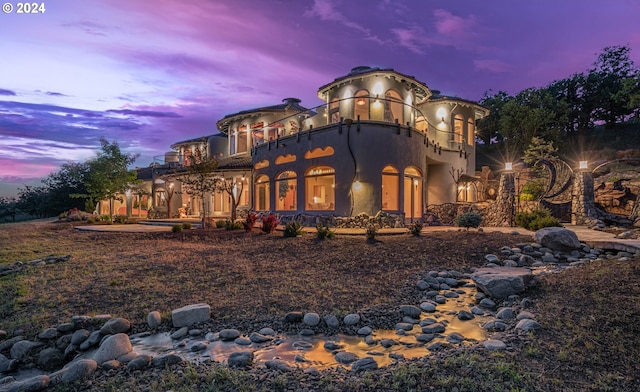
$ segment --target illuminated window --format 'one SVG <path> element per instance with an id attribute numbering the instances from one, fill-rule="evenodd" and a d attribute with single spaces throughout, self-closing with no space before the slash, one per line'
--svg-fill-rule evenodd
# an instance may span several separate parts
<path id="1" fill-rule="evenodd" d="M 424 117 L 425 116 L 419 116 L 416 121 L 416 129 L 417 129 L 423 132 L 427 132 L 428 128 L 428 125 Z"/>
<path id="2" fill-rule="evenodd" d="M 394 166 L 385 166 L 382 172 L 382 210 L 395 211 L 399 211 L 399 172 Z"/>
<path id="3" fill-rule="evenodd" d="M 270 192 L 269 179 L 266 175 L 262 175 L 256 178 L 255 187 L 255 209 L 261 211 L 266 211 L 270 210 Z"/>
<path id="4" fill-rule="evenodd" d="M 330 156 L 334 155 L 334 150 L 331 146 L 327 146 L 323 148 L 315 148 L 309 151 L 305 151 L 305 159 L 319 158 L 320 157 Z"/>
<path id="5" fill-rule="evenodd" d="M 384 121 L 393 122 L 397 119 L 400 124 L 404 123 L 403 103 L 400 95 L 397 91 L 393 90 L 389 90 L 385 93 L 384 110 Z"/>
<path id="6" fill-rule="evenodd" d="M 260 169 L 265 168 L 269 166 L 269 161 L 267 160 L 263 160 L 258 162 L 257 161 L 254 165 L 255 170 L 256 169 Z"/>
<path id="7" fill-rule="evenodd" d="M 248 141 L 247 124 L 240 126 L 238 129 L 237 144 L 237 148 L 236 152 L 239 153 L 244 153 L 248 151 Z"/>
<path id="8" fill-rule="evenodd" d="M 458 114 L 459 115 L 455 115 L 454 120 L 454 132 L 452 136 L 454 142 L 461 143 L 463 142 L 463 134 L 464 136 L 463 130 L 464 120 L 462 116 Z"/>
<path id="9" fill-rule="evenodd" d="M 335 171 L 332 167 L 326 166 L 317 166 L 309 169 L 305 175 L 305 210 L 335 210 Z"/>
<path id="10" fill-rule="evenodd" d="M 330 123 L 335 123 L 339 122 L 340 118 L 339 107 L 339 101 L 337 98 L 333 98 L 335 99 L 332 99 L 329 105 L 329 118 Z"/>
<path id="11" fill-rule="evenodd" d="M 422 218 L 422 175 L 420 170 L 414 167 L 407 167 L 404 171 L 404 178 L 403 182 L 404 186 L 404 208 L 405 218 L 409 218 L 413 221 L 414 218 Z"/>
<path id="12" fill-rule="evenodd" d="M 468 134 L 467 138 L 467 142 L 470 146 L 475 144 L 475 126 L 473 118 L 469 118 L 467 124 L 467 134 Z"/>
<path id="13" fill-rule="evenodd" d="M 281 155 L 276 158 L 275 160 L 275 164 L 278 165 L 288 163 L 295 162 L 297 158 L 296 155 L 292 154 L 284 154 L 286 155 Z"/>
<path id="14" fill-rule="evenodd" d="M 154 206 L 166 206 L 167 192 L 163 189 L 157 189 L 154 193 Z"/>
<path id="15" fill-rule="evenodd" d="M 276 210 L 297 210 L 297 182 L 296 173 L 292 171 L 286 171 L 277 176 L 276 181 L 276 188 L 278 193 L 276 203 Z"/>
<path id="16" fill-rule="evenodd" d="M 355 99 L 354 110 L 354 119 L 357 119 L 359 115 L 361 120 L 369 120 L 370 116 L 369 112 L 370 108 L 369 93 L 367 90 L 359 90 L 354 95 Z"/>
<path id="17" fill-rule="evenodd" d="M 192 162 L 192 153 L 191 149 L 185 149 L 183 153 L 184 158 L 183 161 L 184 166 L 190 166 Z"/>

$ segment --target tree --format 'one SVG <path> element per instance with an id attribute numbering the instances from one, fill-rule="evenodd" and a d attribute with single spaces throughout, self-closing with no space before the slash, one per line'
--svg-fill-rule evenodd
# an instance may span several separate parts
<path id="1" fill-rule="evenodd" d="M 51 174 L 42 181 L 48 191 L 49 195 L 48 208 L 56 214 L 75 208 L 84 209 L 87 200 L 87 197 L 78 197 L 74 198 L 70 195 L 83 194 L 87 195 L 87 190 L 85 182 L 87 180 L 90 168 L 86 161 L 81 163 L 67 163 L 62 165 L 59 171 Z"/>
<path id="2" fill-rule="evenodd" d="M 218 184 L 218 190 L 225 192 L 230 196 L 231 200 L 231 221 L 234 222 L 237 218 L 237 208 L 240 202 L 240 198 L 243 192 L 244 188 L 244 181 L 237 181 L 233 178 L 223 178 Z"/>
<path id="3" fill-rule="evenodd" d="M 588 78 L 593 84 L 594 118 L 605 122 L 605 127 L 611 128 L 617 123 L 626 119 L 633 111 L 628 104 L 634 91 L 625 90 L 625 80 L 632 79 L 638 77 L 639 71 L 630 58 L 630 48 L 627 46 L 610 46 L 604 48 L 593 65 L 593 68 L 589 70 Z"/>
<path id="4" fill-rule="evenodd" d="M 0 197 L 0 220 L 4 220 L 4 218 L 8 217 L 12 218 L 11 219 L 13 223 L 19 210 L 17 200 L 14 198 Z"/>
<path id="5" fill-rule="evenodd" d="M 139 155 L 135 154 L 122 153 L 116 141 L 109 143 L 105 138 L 100 137 L 101 151 L 95 159 L 88 161 L 88 171 L 85 183 L 87 192 L 84 194 L 76 194 L 72 196 L 86 198 L 88 202 L 92 204 L 97 201 L 106 199 L 110 200 L 109 209 L 111 217 L 113 214 L 113 200 L 122 200 L 121 196 L 129 187 L 137 182 L 137 171 L 128 169 L 129 165 L 133 164 Z"/>
<path id="6" fill-rule="evenodd" d="M 531 166 L 541 159 L 548 159 L 556 157 L 557 150 L 554 146 L 552 141 L 548 141 L 540 137 L 534 136 L 531 141 L 528 147 L 524 152 L 523 161 Z"/>
<path id="7" fill-rule="evenodd" d="M 24 187 L 18 189 L 18 203 L 17 207 L 22 211 L 30 215 L 38 218 L 42 218 L 55 215 L 47 208 L 49 199 L 49 190 L 44 186 L 34 186 L 24 185 Z"/>
<path id="8" fill-rule="evenodd" d="M 490 110 L 490 115 L 478 121 L 478 137 L 484 145 L 489 145 L 493 142 L 498 142 L 502 141 L 502 136 L 500 133 L 500 120 L 502 116 L 502 109 L 506 103 L 513 99 L 513 98 L 503 91 L 493 94 L 489 91 L 485 92 L 480 104 Z"/>
<path id="9" fill-rule="evenodd" d="M 177 180 L 181 181 L 184 190 L 191 195 L 196 195 L 201 198 L 203 215 L 202 218 L 202 226 L 204 229 L 205 220 L 207 213 L 206 208 L 205 197 L 207 193 L 212 193 L 219 190 L 221 179 L 213 174 L 218 166 L 218 162 L 214 157 L 207 154 L 206 147 L 195 149 L 192 155 L 186 158 L 188 160 L 182 172 L 176 172 Z"/>

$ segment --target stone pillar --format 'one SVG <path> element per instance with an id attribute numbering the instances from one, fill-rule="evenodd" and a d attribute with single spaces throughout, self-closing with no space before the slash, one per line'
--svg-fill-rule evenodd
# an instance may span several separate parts
<path id="1" fill-rule="evenodd" d="M 495 225 L 505 227 L 511 227 L 515 226 L 515 188 L 514 173 L 510 172 L 502 174 L 500 178 L 497 196 L 495 203 L 496 203 L 496 220 Z"/>
<path id="2" fill-rule="evenodd" d="M 574 175 L 572 194 L 572 214 L 571 223 L 574 225 L 585 225 L 590 223 L 594 219 L 598 219 L 599 215 L 595 203 L 593 179 L 590 172 L 582 171 Z"/>

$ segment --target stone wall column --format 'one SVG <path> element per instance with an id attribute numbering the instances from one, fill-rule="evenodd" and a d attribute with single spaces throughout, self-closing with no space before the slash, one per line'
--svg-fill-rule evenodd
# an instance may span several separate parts
<path id="1" fill-rule="evenodd" d="M 498 192 L 496 200 L 496 226 L 511 227 L 515 226 L 515 188 L 514 173 L 510 172 L 501 174 L 499 183 Z"/>
<path id="2" fill-rule="evenodd" d="M 595 205 L 595 200 L 593 179 L 591 173 L 586 171 L 580 171 L 574 175 L 572 194 L 572 204 L 571 223 L 574 225 L 583 225 L 588 224 L 594 219 L 598 219 L 599 215 Z"/>

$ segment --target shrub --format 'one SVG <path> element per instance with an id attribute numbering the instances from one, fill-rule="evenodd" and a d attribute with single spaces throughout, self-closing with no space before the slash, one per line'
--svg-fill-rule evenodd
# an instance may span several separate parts
<path id="1" fill-rule="evenodd" d="M 301 225 L 298 221 L 293 220 L 291 221 L 286 223 L 285 226 L 284 231 L 283 233 L 284 237 L 296 237 L 303 234 L 302 226 Z"/>
<path id="2" fill-rule="evenodd" d="M 127 220 L 127 216 L 123 215 L 117 215 L 113 217 L 113 219 L 114 223 L 119 224 L 125 224 Z"/>
<path id="3" fill-rule="evenodd" d="M 473 228 L 478 228 L 482 221 L 482 217 L 480 214 L 473 212 L 468 212 L 460 214 L 456 217 L 455 222 L 456 226 L 461 227 L 468 228 L 472 227 Z"/>
<path id="4" fill-rule="evenodd" d="M 225 226 L 224 226 L 226 230 L 238 230 L 243 228 L 243 224 L 240 222 L 234 222 L 230 220 L 226 220 L 225 222 Z"/>
<path id="5" fill-rule="evenodd" d="M 376 237 L 378 229 L 375 225 L 372 224 L 367 227 L 365 234 L 368 243 L 375 243 L 376 241 L 375 237 Z"/>
<path id="6" fill-rule="evenodd" d="M 226 221 L 224 220 L 218 220 L 215 222 L 216 228 L 225 228 L 226 226 Z"/>
<path id="7" fill-rule="evenodd" d="M 183 229 L 188 230 L 192 229 L 192 224 L 188 222 L 186 222 L 182 224 Z"/>
<path id="8" fill-rule="evenodd" d="M 172 232 L 175 233 L 179 233 L 183 231 L 183 227 L 182 224 L 176 224 L 172 226 Z"/>
<path id="9" fill-rule="evenodd" d="M 409 233 L 413 235 L 414 236 L 420 236 L 422 228 L 423 228 L 423 224 L 419 222 L 416 222 L 408 226 Z"/>
<path id="10" fill-rule="evenodd" d="M 266 216 L 263 216 L 261 220 L 262 224 L 262 231 L 268 234 L 268 233 L 272 233 L 280 222 L 276 215 L 270 214 Z"/>
<path id="11" fill-rule="evenodd" d="M 545 185 L 544 181 L 538 180 L 531 180 L 526 183 L 523 187 L 520 196 L 520 200 L 525 201 L 531 201 L 540 199 L 545 192 Z"/>
<path id="12" fill-rule="evenodd" d="M 524 228 L 530 230 L 535 231 L 545 227 L 561 227 L 561 222 L 556 218 L 552 217 L 550 211 L 544 208 L 539 209 L 528 212 L 520 212 L 516 214 L 515 221 L 516 225 Z"/>
<path id="13" fill-rule="evenodd" d="M 248 232 L 252 230 L 258 217 L 257 214 L 256 214 L 252 212 L 248 212 L 246 219 L 242 223 L 243 226 L 246 232 Z"/>
<path id="14" fill-rule="evenodd" d="M 318 239 L 323 240 L 326 238 L 332 238 L 336 236 L 335 232 L 331 230 L 328 226 L 325 226 L 320 223 L 318 223 L 316 227 L 317 231 L 317 235 L 316 233 Z"/>

